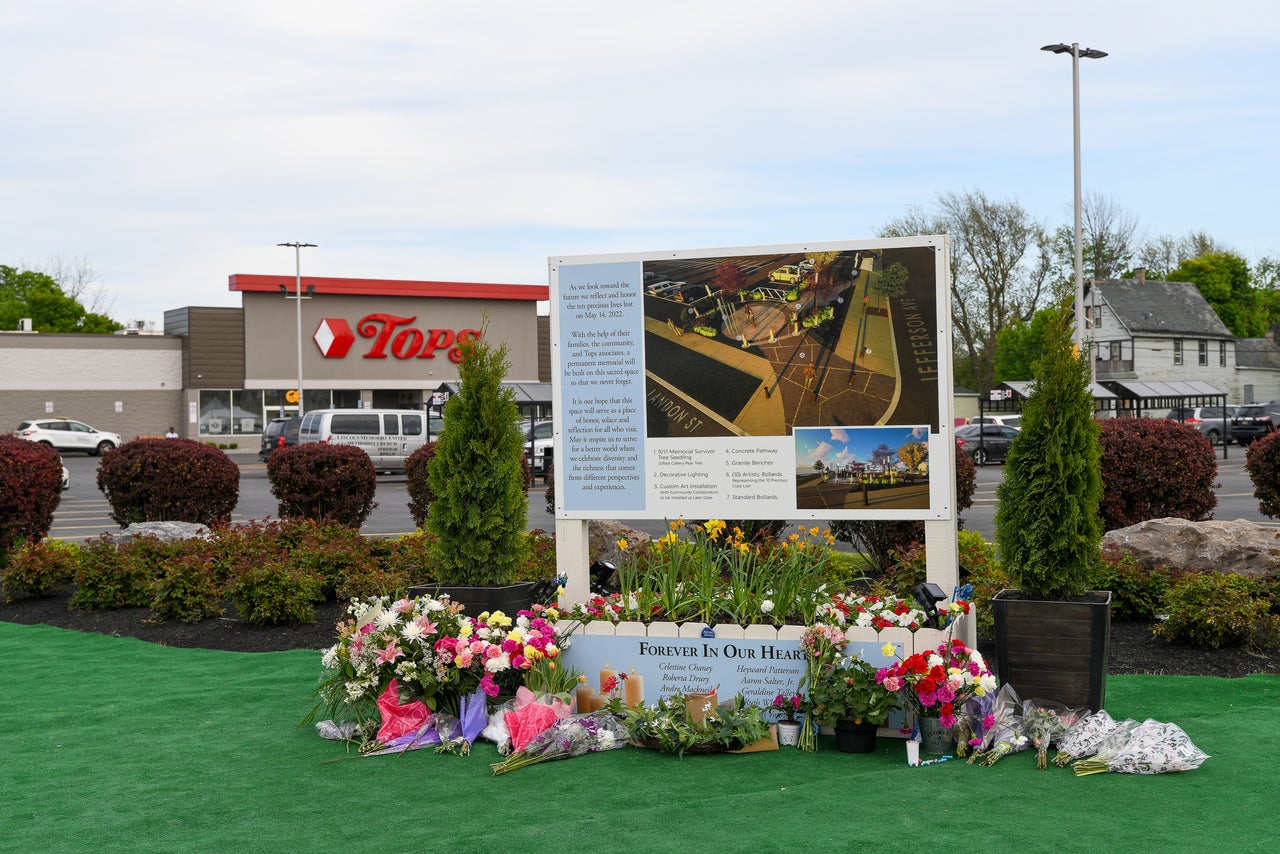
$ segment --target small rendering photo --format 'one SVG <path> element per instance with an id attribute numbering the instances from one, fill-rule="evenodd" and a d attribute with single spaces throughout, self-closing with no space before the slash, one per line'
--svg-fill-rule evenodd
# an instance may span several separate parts
<path id="1" fill-rule="evenodd" d="M 928 469 L 928 425 L 911 426 L 833 427 L 795 428 L 794 433 L 796 470 L 795 477 L 797 507 L 806 509 L 875 510 L 930 509 Z"/>

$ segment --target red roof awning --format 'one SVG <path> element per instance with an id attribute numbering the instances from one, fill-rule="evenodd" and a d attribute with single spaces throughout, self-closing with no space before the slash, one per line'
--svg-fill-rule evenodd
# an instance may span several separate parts
<path id="1" fill-rule="evenodd" d="M 304 289 L 312 285 L 318 293 L 376 296 L 425 297 L 467 299 L 542 301 L 549 300 L 549 286 L 543 285 L 417 281 L 303 276 L 301 280 Z M 297 280 L 294 275 L 231 274 L 229 278 L 229 290 L 243 292 L 263 292 L 278 293 L 282 284 L 291 292 L 296 288 Z"/>

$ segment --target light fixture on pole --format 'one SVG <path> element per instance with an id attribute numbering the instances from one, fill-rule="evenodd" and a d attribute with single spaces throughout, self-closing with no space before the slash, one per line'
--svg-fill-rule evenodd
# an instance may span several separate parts
<path id="1" fill-rule="evenodd" d="M 310 294 L 314 293 L 314 287 L 308 286 L 307 297 L 303 295 L 300 270 L 300 248 L 316 248 L 315 244 L 296 242 L 277 243 L 277 246 L 295 248 L 295 269 L 296 273 L 295 290 L 295 295 L 291 296 L 287 293 L 287 289 L 282 284 L 281 288 L 285 293 L 286 299 L 294 299 L 296 307 L 297 361 L 298 381 L 297 386 L 298 402 L 298 416 L 304 414 L 302 344 L 301 301 L 310 298 Z"/>
<path id="2" fill-rule="evenodd" d="M 1075 284 L 1074 307 L 1076 326 L 1075 342 L 1079 353 L 1086 354 L 1086 320 L 1084 312 L 1083 286 L 1082 204 L 1081 183 L 1080 93 L 1079 82 L 1079 58 L 1099 59 L 1107 56 L 1107 52 L 1089 48 L 1081 50 L 1078 43 L 1066 44 L 1045 45 L 1041 50 L 1059 54 L 1070 54 L 1072 61 L 1073 91 L 1074 169 L 1074 266 Z M 1092 376 L 1094 357 L 1090 352 L 1088 356 Z"/>

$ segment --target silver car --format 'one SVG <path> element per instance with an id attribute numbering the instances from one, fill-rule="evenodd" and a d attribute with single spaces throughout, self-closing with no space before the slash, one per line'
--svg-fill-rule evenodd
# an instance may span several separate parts
<path id="1" fill-rule="evenodd" d="M 1176 420 L 1197 428 L 1210 444 L 1216 446 L 1224 442 L 1231 443 L 1231 421 L 1241 407 L 1230 405 L 1225 407 L 1221 406 L 1207 406 L 1185 407 L 1170 410 L 1163 418 L 1170 420 Z"/>

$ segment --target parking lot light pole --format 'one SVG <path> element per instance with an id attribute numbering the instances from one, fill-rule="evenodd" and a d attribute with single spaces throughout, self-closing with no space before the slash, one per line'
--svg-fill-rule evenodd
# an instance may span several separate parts
<path id="1" fill-rule="evenodd" d="M 1093 374 L 1094 355 L 1085 351 L 1086 344 L 1083 287 L 1082 204 L 1079 63 L 1080 58 L 1099 59 L 1108 56 L 1106 52 L 1089 48 L 1081 50 L 1078 43 L 1066 44 L 1059 43 L 1041 47 L 1043 51 L 1059 54 L 1070 53 L 1072 60 L 1074 152 L 1074 253 L 1075 299 L 1074 306 L 1076 325 L 1075 342 L 1079 353 L 1086 355 L 1089 360 L 1091 379 Z"/>
<path id="2" fill-rule="evenodd" d="M 296 242 L 277 243 L 277 246 L 295 248 L 296 294 L 292 297 L 296 302 L 297 368 L 298 376 L 297 388 L 298 400 L 298 416 L 304 415 L 303 384 L 302 337 L 301 308 L 302 299 L 307 298 L 303 296 L 300 269 L 300 248 L 316 248 L 315 244 Z M 286 292 L 286 298 L 290 298 L 285 288 Z"/>

